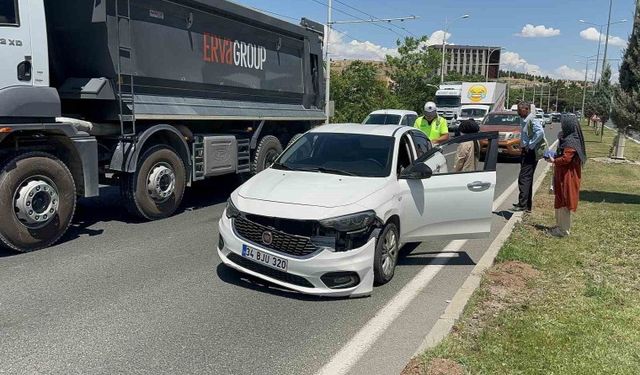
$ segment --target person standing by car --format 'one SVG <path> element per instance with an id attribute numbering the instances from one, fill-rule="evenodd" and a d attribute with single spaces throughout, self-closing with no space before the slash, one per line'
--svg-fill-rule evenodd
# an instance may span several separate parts
<path id="1" fill-rule="evenodd" d="M 427 102 L 424 107 L 424 115 L 416 119 L 414 126 L 425 134 L 433 144 L 438 144 L 447 141 L 449 138 L 449 131 L 446 119 L 442 117 L 438 116 L 436 104 L 432 102 Z"/>
<path id="2" fill-rule="evenodd" d="M 586 161 L 586 149 L 582 132 L 576 117 L 563 116 L 562 121 L 562 135 L 559 141 L 559 146 L 555 157 L 551 156 L 546 160 L 554 166 L 554 182 L 556 222 L 557 226 L 548 232 L 549 234 L 556 237 L 565 237 L 570 234 L 571 222 L 571 212 L 575 212 L 578 206 L 582 167 Z"/>
<path id="3" fill-rule="evenodd" d="M 454 172 L 473 172 L 477 171 L 477 167 L 480 149 L 480 145 L 474 141 L 459 143 L 456 153 L 456 157 L 454 167 Z M 461 135 L 478 133 L 480 128 L 474 119 L 469 119 L 461 122 L 459 129 Z"/>
<path id="4" fill-rule="evenodd" d="M 525 211 L 530 212 L 532 208 L 533 188 L 533 180 L 537 164 L 542 155 L 539 151 L 542 147 L 546 147 L 544 140 L 544 132 L 542 124 L 536 118 L 535 113 L 531 113 L 531 103 L 525 101 L 518 103 L 518 115 L 520 116 L 521 130 L 521 167 L 518 181 L 519 187 L 519 201 L 513 205 L 513 211 Z"/>

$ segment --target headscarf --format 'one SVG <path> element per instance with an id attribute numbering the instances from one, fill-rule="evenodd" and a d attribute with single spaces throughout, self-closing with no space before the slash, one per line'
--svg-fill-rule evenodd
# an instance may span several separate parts
<path id="1" fill-rule="evenodd" d="M 468 119 L 470 120 L 465 120 L 461 122 L 458 129 L 460 133 L 467 134 L 469 134 L 478 133 L 480 129 L 478 124 L 477 123 L 474 119 Z"/>
<path id="2" fill-rule="evenodd" d="M 561 120 L 562 133 L 562 137 L 559 139 L 558 154 L 562 154 L 567 147 L 574 149 L 580 160 L 583 165 L 586 161 L 586 150 L 583 133 L 576 117 L 572 116 L 563 116 Z"/>

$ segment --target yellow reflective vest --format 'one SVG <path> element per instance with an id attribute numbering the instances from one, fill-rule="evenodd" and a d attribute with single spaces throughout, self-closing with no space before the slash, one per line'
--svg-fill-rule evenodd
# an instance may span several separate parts
<path id="1" fill-rule="evenodd" d="M 417 118 L 413 126 L 421 131 L 432 141 L 437 139 L 444 135 L 449 133 L 447 122 L 443 117 L 438 116 L 430 123 L 422 116 Z"/>

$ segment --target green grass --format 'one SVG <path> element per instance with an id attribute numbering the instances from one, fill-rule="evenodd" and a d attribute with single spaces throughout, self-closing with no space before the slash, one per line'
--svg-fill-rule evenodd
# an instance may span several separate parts
<path id="1" fill-rule="evenodd" d="M 581 200 L 570 237 L 562 239 L 549 238 L 534 226 L 554 224 L 553 197 L 541 189 L 535 200 L 534 213 L 518 225 L 499 253 L 496 262 L 520 261 L 532 266 L 541 273 L 519 292 L 520 297 L 507 304 L 506 308 L 488 314 L 485 310 L 498 298 L 491 293 L 490 280 L 486 277 L 466 308 L 461 320 L 456 323 L 455 332 L 434 349 L 424 353 L 421 359 L 426 366 L 432 358 L 446 358 L 459 362 L 468 373 L 477 374 L 640 374 L 640 165 L 608 164 L 589 161 L 583 171 Z M 606 132 L 602 144 L 590 128 L 584 130 L 590 157 L 607 155 L 613 136 L 612 132 Z M 629 155 L 640 155 L 640 145 L 627 143 Z M 550 185 L 548 177 L 542 187 Z"/>

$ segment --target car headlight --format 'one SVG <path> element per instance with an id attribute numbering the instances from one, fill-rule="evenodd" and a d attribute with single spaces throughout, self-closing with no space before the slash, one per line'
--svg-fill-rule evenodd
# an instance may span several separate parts
<path id="1" fill-rule="evenodd" d="M 320 225 L 326 228 L 334 229 L 339 232 L 356 232 L 370 227 L 376 221 L 376 215 L 374 211 L 364 211 L 366 212 L 357 213 L 328 219 L 320 220 Z"/>
<path id="2" fill-rule="evenodd" d="M 230 197 L 227 202 L 227 206 L 225 212 L 227 218 L 236 218 L 240 216 L 240 211 L 236 208 L 231 199 Z"/>

